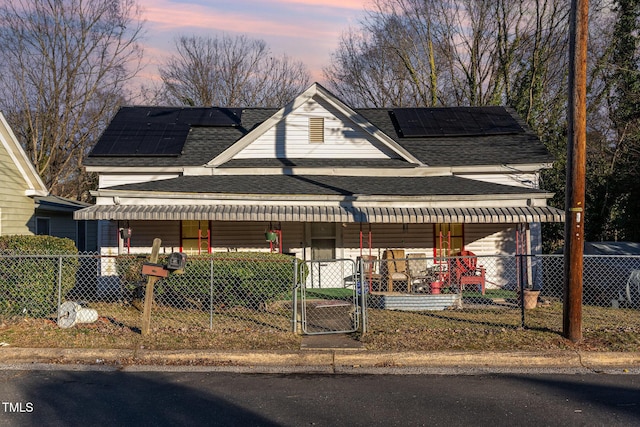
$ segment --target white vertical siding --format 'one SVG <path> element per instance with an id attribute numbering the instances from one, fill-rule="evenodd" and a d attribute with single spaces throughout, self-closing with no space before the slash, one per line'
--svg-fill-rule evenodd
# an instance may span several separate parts
<path id="1" fill-rule="evenodd" d="M 289 114 L 279 123 L 237 154 L 234 158 L 350 158 L 354 159 L 363 158 L 387 158 L 391 156 L 390 152 L 386 149 L 376 140 L 363 131 L 351 120 L 338 112 L 329 105 L 313 100 Z M 311 117 L 324 119 L 324 143 L 309 143 L 309 121 Z"/>

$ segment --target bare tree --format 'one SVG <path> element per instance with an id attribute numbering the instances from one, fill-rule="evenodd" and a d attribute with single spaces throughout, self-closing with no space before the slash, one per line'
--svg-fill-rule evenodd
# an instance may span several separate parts
<path id="1" fill-rule="evenodd" d="M 340 48 L 334 53 L 332 64 L 323 70 L 325 78 L 335 93 L 351 105 L 356 106 L 369 107 L 401 106 L 411 104 L 415 102 L 414 86 L 409 81 L 406 68 L 398 56 L 390 55 L 388 51 L 376 36 L 377 33 L 359 34 L 351 31 L 341 35 Z"/>
<path id="2" fill-rule="evenodd" d="M 138 43 L 142 33 L 143 22 L 140 18 L 140 12 L 134 0 L 5 0 L 0 7 L 0 43 L 3 53 L 3 60 L 0 64 L 0 104 L 29 157 L 53 194 L 86 200 L 91 179 L 82 170 L 82 159 L 126 94 L 125 87 L 139 70 L 143 52 Z"/>
<path id="3" fill-rule="evenodd" d="M 160 73 L 163 83 L 163 94 L 167 102 L 187 105 L 208 106 L 212 105 L 227 106 L 248 106 L 277 107 L 282 106 L 304 90 L 309 85 L 309 75 L 303 63 L 293 61 L 286 56 L 274 57 L 263 40 L 251 40 L 245 36 L 230 37 L 225 35 L 221 37 L 180 36 L 175 42 L 177 53 L 170 57 L 164 66 L 160 67 Z"/>
<path id="4" fill-rule="evenodd" d="M 372 80 L 367 93 L 362 93 L 362 101 L 371 105 L 372 95 L 384 99 L 385 85 L 403 87 L 404 96 L 400 101 L 405 105 L 462 105 L 515 104 L 514 99 L 528 91 L 528 105 L 522 104 L 523 110 L 548 92 L 535 90 L 540 83 L 555 85 L 552 96 L 561 86 L 550 80 L 559 77 L 557 73 L 565 64 L 566 27 L 568 7 L 564 0 L 454 0 L 445 2 L 433 0 L 374 0 L 358 31 L 352 30 L 348 37 L 344 37 L 331 66 L 324 70 L 333 90 L 343 85 L 348 88 L 355 76 L 361 74 L 362 70 L 380 69 L 380 61 L 396 73 L 393 80 Z M 380 52 L 374 58 L 368 52 Z"/>

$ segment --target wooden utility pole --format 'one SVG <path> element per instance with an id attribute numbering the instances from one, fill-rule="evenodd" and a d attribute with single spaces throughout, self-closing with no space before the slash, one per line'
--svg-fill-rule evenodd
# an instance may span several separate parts
<path id="1" fill-rule="evenodd" d="M 566 213 L 565 232 L 563 332 L 565 337 L 573 342 L 582 340 L 582 305 L 584 237 L 586 146 L 586 88 L 588 17 L 588 0 L 572 0 L 570 19 L 568 126 L 566 193 L 565 209 Z"/>
<path id="2" fill-rule="evenodd" d="M 160 277 L 148 275 L 145 291 L 145 296 L 141 331 L 142 335 L 148 335 L 150 330 L 151 311 L 154 295 L 154 284 Z M 150 261 L 153 265 L 157 263 L 161 244 L 161 239 L 155 238 L 153 242 L 151 255 L 150 256 Z"/>

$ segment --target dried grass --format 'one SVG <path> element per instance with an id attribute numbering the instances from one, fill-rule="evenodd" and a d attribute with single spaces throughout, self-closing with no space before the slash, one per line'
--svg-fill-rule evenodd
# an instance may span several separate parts
<path id="1" fill-rule="evenodd" d="M 583 311 L 583 341 L 575 345 L 562 337 L 562 307 L 560 303 L 552 303 L 526 312 L 526 329 L 520 328 L 520 310 L 450 310 L 439 312 L 404 312 L 368 309 L 368 333 L 352 335 L 362 341 L 368 350 L 413 351 L 536 351 L 571 349 L 591 351 L 640 351 L 640 311 L 584 306 Z M 134 307 L 111 305 L 108 311 L 109 315 L 99 317 L 98 321 L 90 324 L 79 324 L 67 329 L 60 328 L 53 319 L 5 319 L 0 322 L 0 342 L 16 347 L 63 348 L 102 348 L 123 349 L 142 348 L 160 350 L 201 349 L 230 350 L 299 350 L 301 336 L 291 333 L 289 319 L 281 313 L 257 313 L 253 319 L 246 311 L 239 313 L 229 312 L 216 318 L 212 329 L 206 314 L 196 311 L 186 313 L 182 310 L 154 311 L 151 333 L 147 336 L 140 335 L 141 313 Z"/>

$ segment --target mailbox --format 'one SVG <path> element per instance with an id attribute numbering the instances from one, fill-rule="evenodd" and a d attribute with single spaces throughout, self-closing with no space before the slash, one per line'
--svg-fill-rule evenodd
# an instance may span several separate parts
<path id="1" fill-rule="evenodd" d="M 186 258 L 187 260 L 186 254 L 179 252 L 174 252 L 169 255 L 167 259 L 167 264 L 166 268 L 169 270 L 180 270 L 185 268 L 186 262 Z"/>
<path id="2" fill-rule="evenodd" d="M 145 262 L 142 266 L 142 274 L 151 276 L 160 277 L 168 277 L 169 272 L 163 265 Z"/>
<path id="3" fill-rule="evenodd" d="M 121 239 L 127 239 L 131 238 L 132 233 L 131 228 L 120 228 L 119 230 Z"/>

